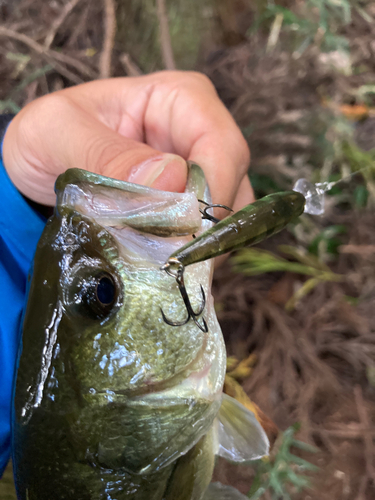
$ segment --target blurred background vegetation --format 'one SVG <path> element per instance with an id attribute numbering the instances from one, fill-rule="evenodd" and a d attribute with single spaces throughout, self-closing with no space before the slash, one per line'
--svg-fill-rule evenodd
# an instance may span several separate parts
<path id="1" fill-rule="evenodd" d="M 303 216 L 297 224 L 257 248 L 241 251 L 216 273 L 214 285 L 217 310 L 230 355 L 241 366 L 250 359 L 245 370 L 228 371 L 229 379 L 267 415 L 263 423 L 272 438 L 278 436 L 269 460 L 239 468 L 219 460 L 215 475 L 255 499 L 363 500 L 375 498 L 374 439 L 375 395 L 375 211 L 375 3 L 365 0 L 103 0 L 4 0 L 0 1 L 0 112 L 15 112 L 38 96 L 93 79 L 114 76 L 135 76 L 162 69 L 198 70 L 208 74 L 251 147 L 252 162 L 249 174 L 257 196 L 289 188 L 302 176 L 315 183 L 348 179 L 335 185 L 326 198 L 326 209 L 323 217 Z M 0 496 L 4 500 L 14 496 L 9 469 Z"/>

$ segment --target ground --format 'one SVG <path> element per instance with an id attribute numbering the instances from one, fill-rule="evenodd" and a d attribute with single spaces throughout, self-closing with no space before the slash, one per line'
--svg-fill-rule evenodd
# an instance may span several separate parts
<path id="1" fill-rule="evenodd" d="M 114 2 L 17 0 L 0 2 L 0 79 L 0 105 L 4 111 L 14 111 L 39 95 L 100 76 L 140 74 L 170 65 L 164 53 L 170 43 L 175 50 L 175 66 L 185 69 L 197 68 L 209 76 L 248 140 L 252 153 L 251 178 L 258 196 L 282 189 L 290 189 L 299 177 L 317 181 L 337 179 L 363 167 L 369 167 L 364 176 L 356 175 L 349 182 L 339 185 L 327 199 L 325 215 L 321 217 L 304 216 L 300 222 L 261 245 L 259 252 L 268 251 L 287 260 L 286 269 L 254 275 L 254 264 L 240 267 L 231 259 L 215 273 L 214 292 L 216 306 L 229 354 L 242 361 L 252 354 L 254 363 L 251 373 L 239 380 L 247 394 L 282 431 L 297 423 L 301 424 L 298 439 L 316 446 L 317 454 L 302 452 L 303 457 L 319 467 L 318 472 L 310 473 L 311 486 L 298 493 L 292 486 L 288 491 L 294 500 L 365 500 L 375 498 L 374 439 L 375 397 L 375 229 L 372 165 L 374 161 L 375 123 L 373 116 L 373 97 L 375 93 L 375 8 L 371 2 L 353 2 L 348 5 L 350 16 L 345 18 L 345 12 L 327 10 L 330 23 L 323 25 L 323 13 L 329 2 L 321 1 L 318 11 L 308 0 L 297 3 L 278 2 L 278 10 L 266 2 L 210 0 L 192 3 L 185 23 L 181 23 L 180 2 L 167 4 L 171 41 L 163 36 L 159 45 L 158 29 L 165 19 L 150 1 Z M 215 477 L 248 493 L 254 477 L 254 468 L 233 466 L 219 460 Z M 289 264 L 298 263 L 319 276 L 308 291 L 306 283 L 311 275 Z M 0 485 L 1 499 L 13 498 L 3 490 L 11 487 L 9 472 Z M 262 498 L 284 498 L 268 490 Z M 117 30 L 112 12 L 111 5 L 117 9 Z M 198 18 L 200 32 L 193 32 Z"/>

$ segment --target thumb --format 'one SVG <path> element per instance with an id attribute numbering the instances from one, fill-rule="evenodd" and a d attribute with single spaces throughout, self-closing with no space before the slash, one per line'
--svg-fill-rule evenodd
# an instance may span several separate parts
<path id="1" fill-rule="evenodd" d="M 106 176 L 164 190 L 180 192 L 184 190 L 187 176 L 187 165 L 184 159 L 174 154 L 161 152 L 145 144 L 121 135 L 73 104 L 59 101 L 54 103 L 52 114 L 50 100 L 47 111 L 42 105 L 38 112 L 38 122 L 35 124 L 35 110 L 23 109 L 29 113 L 20 112 L 12 121 L 5 135 L 3 148 L 4 164 L 14 184 L 27 197 L 41 204 L 55 205 L 54 184 L 58 175 L 70 168 L 81 168 Z"/>

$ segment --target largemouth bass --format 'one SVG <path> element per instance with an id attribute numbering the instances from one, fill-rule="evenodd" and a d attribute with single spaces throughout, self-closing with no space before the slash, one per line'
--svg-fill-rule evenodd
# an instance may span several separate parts
<path id="1" fill-rule="evenodd" d="M 196 321 L 186 320 L 186 306 L 176 281 L 162 268 L 168 258 L 212 226 L 210 220 L 202 220 L 198 199 L 211 203 L 210 196 L 201 168 L 191 164 L 185 193 L 168 193 L 111 179 L 76 169 L 68 170 L 56 182 L 57 203 L 54 214 L 47 223 L 36 252 L 23 327 L 13 409 L 13 457 L 18 500 L 197 500 L 246 498 L 233 489 L 210 483 L 216 454 L 238 462 L 254 459 L 268 454 L 268 439 L 252 413 L 234 400 L 222 394 L 226 363 L 225 349 L 211 294 L 212 259 L 189 265 L 184 272 L 184 282 L 192 309 L 198 312 L 202 307 L 202 289 L 206 298 Z M 167 323 L 172 317 L 178 326 Z"/>

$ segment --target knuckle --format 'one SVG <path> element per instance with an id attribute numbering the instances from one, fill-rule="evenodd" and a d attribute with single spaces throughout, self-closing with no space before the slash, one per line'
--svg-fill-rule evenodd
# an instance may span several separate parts
<path id="1" fill-rule="evenodd" d="M 182 71 L 167 71 L 163 72 L 163 76 L 170 82 L 178 82 L 187 87 L 192 87 L 199 86 L 215 92 L 215 88 L 208 76 L 203 73 L 196 71 Z"/>
<path id="2" fill-rule="evenodd" d="M 209 78 L 208 76 L 203 73 L 195 71 L 191 71 L 187 73 L 189 74 L 188 75 L 191 80 L 192 81 L 197 82 L 211 91 L 214 90 L 216 94 L 215 88 L 212 82 Z"/>

